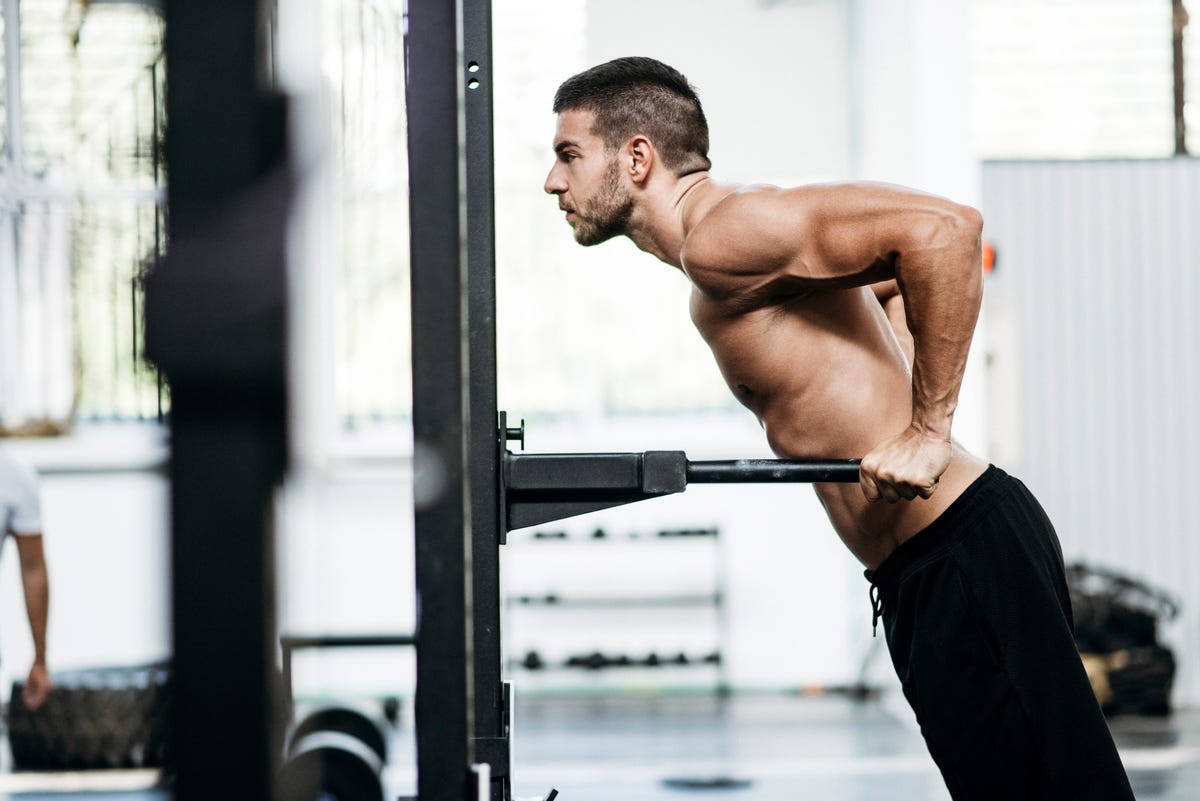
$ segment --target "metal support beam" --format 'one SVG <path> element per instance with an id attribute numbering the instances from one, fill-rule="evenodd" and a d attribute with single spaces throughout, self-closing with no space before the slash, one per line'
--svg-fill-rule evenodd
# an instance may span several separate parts
<path id="1" fill-rule="evenodd" d="M 416 453 L 416 576 L 418 597 L 416 714 L 418 798 L 422 801 L 463 801 L 473 789 L 475 687 L 471 549 L 472 477 L 466 466 L 470 448 L 469 337 L 465 291 L 469 285 L 461 204 L 465 202 L 465 128 L 459 40 L 458 3 L 453 0 L 428 0 L 410 5 L 406 38 L 412 297 L 413 424 Z"/>
<path id="2" fill-rule="evenodd" d="M 491 801 L 507 801 L 510 795 L 507 706 L 503 687 L 500 602 L 500 549 L 505 531 L 501 524 L 498 491 L 499 448 L 496 437 L 497 377 L 494 206 L 494 179 L 491 34 L 491 0 L 462 0 L 463 48 L 459 74 L 465 101 L 467 216 L 467 320 L 469 332 L 470 459 L 474 656 L 474 697 L 476 760 L 488 762 Z"/>
<path id="3" fill-rule="evenodd" d="M 285 231 L 292 185 L 285 152 L 285 104 L 259 87 L 258 3 L 253 0 L 167 0 L 164 11 L 167 94 L 168 253 L 146 282 L 146 347 L 171 385 L 171 482 L 174 670 L 171 759 L 175 773 L 174 797 L 180 801 L 274 799 L 282 735 L 276 666 L 273 497 L 286 464 L 286 326 Z"/>
<path id="4" fill-rule="evenodd" d="M 1184 31 L 1189 22 L 1189 16 L 1183 0 L 1172 0 L 1172 10 L 1173 32 L 1172 38 L 1173 68 L 1175 156 L 1188 156 L 1185 111 L 1185 68 Z"/>
<path id="5" fill-rule="evenodd" d="M 24 172 L 23 113 L 21 97 L 21 61 L 19 0 L 3 0 L 2 6 L 4 26 L 3 42 L 5 121 L 4 162 L 0 170 L 0 242 L 0 327 L 0 423 L 14 424 L 22 420 L 6 418 L 21 409 L 12 409 L 18 396 L 17 385 L 25 356 L 21 344 L 21 225 L 23 206 Z"/>
<path id="6" fill-rule="evenodd" d="M 10 182 L 19 187 L 23 183 L 24 169 L 24 134 L 21 86 L 21 61 L 19 0 L 3 0 L 4 47 L 5 147 Z"/>
<path id="7" fill-rule="evenodd" d="M 405 634 L 304 635 L 280 635 L 281 658 L 282 692 L 284 703 L 290 706 L 293 700 L 292 668 L 294 652 L 301 649 L 358 648 L 367 648 L 412 646 L 416 644 L 415 636 Z"/>

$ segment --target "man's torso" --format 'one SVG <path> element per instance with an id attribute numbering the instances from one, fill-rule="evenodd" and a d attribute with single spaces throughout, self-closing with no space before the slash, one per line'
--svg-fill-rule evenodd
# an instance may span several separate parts
<path id="1" fill-rule="evenodd" d="M 772 450 L 781 458 L 860 458 L 878 444 L 904 430 L 911 421 L 912 386 L 908 362 L 886 315 L 869 287 L 761 294 L 750 299 L 712 292 L 693 276 L 692 320 L 709 345 L 732 392 L 760 419 Z M 816 484 L 817 492 L 840 538 L 867 567 L 875 567 L 899 544 L 931 523 L 986 467 L 985 463 L 956 446 L 953 458 L 931 499 L 895 503 L 867 502 L 857 484 Z"/>

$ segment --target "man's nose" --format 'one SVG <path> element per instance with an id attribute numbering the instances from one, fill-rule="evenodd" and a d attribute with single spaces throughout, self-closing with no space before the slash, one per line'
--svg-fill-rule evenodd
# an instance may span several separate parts
<path id="1" fill-rule="evenodd" d="M 547 176 L 544 185 L 544 191 L 549 194 L 554 195 L 565 193 L 567 187 L 565 182 L 562 178 L 557 163 L 550 171 Z"/>

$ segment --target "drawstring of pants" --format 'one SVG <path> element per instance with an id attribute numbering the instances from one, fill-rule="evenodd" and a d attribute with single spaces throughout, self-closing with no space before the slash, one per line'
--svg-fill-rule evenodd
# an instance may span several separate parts
<path id="1" fill-rule="evenodd" d="M 872 637 L 877 637 L 877 630 L 878 622 L 883 613 L 884 609 L 883 601 L 877 585 L 871 584 L 869 593 L 872 606 L 873 617 L 872 622 Z"/>

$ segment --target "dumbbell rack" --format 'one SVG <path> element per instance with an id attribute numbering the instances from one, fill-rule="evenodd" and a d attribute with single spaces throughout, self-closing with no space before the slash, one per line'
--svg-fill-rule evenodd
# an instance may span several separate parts
<path id="1" fill-rule="evenodd" d="M 553 687 L 616 686 L 645 688 L 680 683 L 725 695 L 729 688 L 725 667 L 727 633 L 725 569 L 720 554 L 720 532 L 715 526 L 682 530 L 661 530 L 653 534 L 615 533 L 600 527 L 588 532 L 536 531 L 509 544 L 517 549 L 508 558 L 504 620 L 507 666 L 529 677 L 530 685 Z M 704 624 L 702 630 L 711 631 L 712 640 L 661 642 L 671 628 L 645 624 L 662 619 L 663 615 Z M 633 562 L 641 579 L 650 579 L 668 563 L 677 566 L 690 562 L 694 568 L 673 575 L 686 577 L 682 585 L 666 588 L 634 578 L 632 584 L 625 568 Z M 538 575 L 552 577 L 555 584 L 540 583 L 532 593 L 520 580 L 526 566 L 540 557 L 556 566 Z M 611 579 L 621 574 L 627 589 L 614 592 Z M 570 569 L 587 564 L 583 575 Z M 587 632 L 586 642 L 572 635 Z"/>

